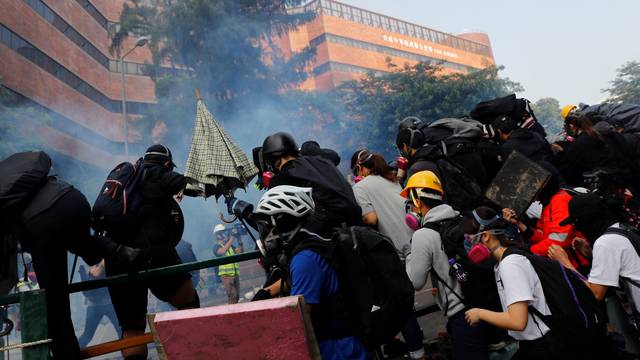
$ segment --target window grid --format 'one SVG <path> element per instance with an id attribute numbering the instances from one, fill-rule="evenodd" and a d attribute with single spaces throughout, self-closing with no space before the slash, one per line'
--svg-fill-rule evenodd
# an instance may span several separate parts
<path id="1" fill-rule="evenodd" d="M 0 23 L 0 40 L 5 44 L 22 56 L 57 78 L 83 95 L 112 112 L 122 112 L 122 105 L 120 100 L 112 100 L 102 93 L 38 49 L 5 26 Z M 150 108 L 153 104 L 137 102 L 127 102 L 127 110 L 133 114 L 140 114 L 148 112 Z"/>
<path id="2" fill-rule="evenodd" d="M 313 11 L 326 13 L 328 15 L 360 23 L 365 25 L 377 27 L 382 29 L 400 34 L 418 38 L 486 56 L 491 56 L 490 50 L 488 46 L 452 35 L 399 20 L 367 11 L 331 0 L 318 0 L 305 6 L 305 11 Z"/>
<path id="3" fill-rule="evenodd" d="M 327 33 L 310 40 L 310 47 L 316 47 L 324 42 L 330 42 L 365 50 L 403 58 L 416 61 L 425 62 L 437 65 L 441 65 L 446 68 L 453 69 L 464 72 L 469 72 L 475 70 L 475 68 L 465 65 L 448 61 L 414 53 L 375 44 Z"/>
<path id="4" fill-rule="evenodd" d="M 314 76 L 318 76 L 324 73 L 331 71 L 356 74 L 361 74 L 372 73 L 376 76 L 380 76 L 387 72 L 372 69 L 353 65 L 336 62 L 329 61 L 320 65 L 316 67 L 313 71 Z"/>

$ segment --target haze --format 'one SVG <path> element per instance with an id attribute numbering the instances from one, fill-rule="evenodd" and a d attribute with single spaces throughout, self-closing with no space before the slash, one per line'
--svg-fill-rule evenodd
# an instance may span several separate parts
<path id="1" fill-rule="evenodd" d="M 614 79 L 617 68 L 630 60 L 640 60 L 640 30 L 637 25 L 640 12 L 640 1 L 563 1 L 539 0 L 535 1 L 465 0 L 432 1 L 418 0 L 340 0 L 349 4 L 454 34 L 471 31 L 483 31 L 488 33 L 491 39 L 496 62 L 506 67 L 502 74 L 523 85 L 525 92 L 517 95 L 526 97 L 533 101 L 543 97 L 555 97 L 563 104 L 583 102 L 588 104 L 600 102 L 608 96 L 600 91 L 608 87 L 608 82 Z"/>

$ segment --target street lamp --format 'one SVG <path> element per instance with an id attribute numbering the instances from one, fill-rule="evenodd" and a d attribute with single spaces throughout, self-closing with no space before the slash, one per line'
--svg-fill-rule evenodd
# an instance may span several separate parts
<path id="1" fill-rule="evenodd" d="M 128 149 L 128 122 L 126 106 L 125 74 L 124 65 L 124 58 L 130 54 L 135 48 L 145 46 L 151 38 L 150 36 L 142 36 L 137 39 L 134 47 L 132 48 L 126 53 L 120 57 L 121 86 L 122 104 L 122 111 L 124 127 L 124 135 L 125 155 L 127 158 L 129 154 Z"/>

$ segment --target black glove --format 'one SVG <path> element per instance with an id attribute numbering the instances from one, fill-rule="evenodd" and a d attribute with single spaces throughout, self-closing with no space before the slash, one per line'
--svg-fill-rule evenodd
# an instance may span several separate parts
<path id="1" fill-rule="evenodd" d="M 272 297 L 268 291 L 264 289 L 260 289 L 254 296 L 251 301 L 257 301 L 271 299 Z"/>
<path id="2" fill-rule="evenodd" d="M 146 252 L 142 249 L 134 248 L 122 245 L 119 245 L 115 252 L 115 257 L 118 262 L 125 265 L 140 266 L 145 264 L 150 261 L 149 257 Z"/>

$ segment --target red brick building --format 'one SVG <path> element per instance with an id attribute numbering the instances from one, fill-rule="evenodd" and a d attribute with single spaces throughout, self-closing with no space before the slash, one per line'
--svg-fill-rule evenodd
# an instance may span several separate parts
<path id="1" fill-rule="evenodd" d="M 53 117 L 53 121 L 44 122 L 33 119 L 35 130 L 55 152 L 100 168 L 110 168 L 124 155 L 124 125 L 121 113 L 121 90 L 118 58 L 109 52 L 111 27 L 116 26 L 125 0 L 2 0 L 0 4 L 0 71 L 3 87 L 14 93 L 22 103 L 42 109 Z M 316 59 L 309 68 L 310 78 L 300 86 L 304 89 L 330 89 L 345 80 L 359 77 L 367 71 L 388 72 L 386 58 L 398 65 L 427 61 L 443 64 L 444 70 L 465 72 L 495 63 L 487 34 L 478 33 L 452 35 L 330 0 L 315 0 L 293 11 L 315 11 L 318 17 L 278 40 L 278 45 L 287 57 L 309 45 L 317 49 Z M 132 123 L 155 102 L 155 84 L 143 71 L 145 61 L 151 62 L 151 54 L 145 46 L 134 50 L 125 61 L 127 109 Z M 129 37 L 121 47 L 125 52 L 134 47 L 135 39 Z M 129 126 L 129 140 L 134 143 L 140 136 Z M 138 144 L 129 151 L 134 156 L 144 144 Z"/>
<path id="2" fill-rule="evenodd" d="M 114 156 L 124 155 L 124 130 L 121 112 L 121 82 L 117 57 L 109 53 L 110 38 L 109 29 L 117 23 L 125 0 L 8 0 L 0 2 L 0 73 L 4 87 L 15 93 L 25 104 L 51 111 L 54 120 L 46 123 L 39 123 L 34 119 L 37 131 L 54 151 L 101 168 L 111 168 L 115 162 Z M 151 79 L 142 73 L 145 60 L 150 62 L 151 54 L 147 48 L 136 48 L 125 60 L 127 99 L 127 110 L 133 120 L 155 102 L 155 88 Z M 134 47 L 135 39 L 127 39 L 123 46 L 124 52 Z M 130 131 L 130 140 L 136 140 L 135 131 Z"/>
<path id="3" fill-rule="evenodd" d="M 281 38 L 278 44 L 286 57 L 308 46 L 316 47 L 316 58 L 310 69 L 311 77 L 302 85 L 303 89 L 328 89 L 334 87 L 343 81 L 356 78 L 369 71 L 378 73 L 390 71 L 385 60 L 389 57 L 395 65 L 414 64 L 423 61 L 441 64 L 446 72 L 466 72 L 495 64 L 489 38 L 485 33 L 471 33 L 455 35 L 449 34 L 355 7 L 331 0 L 314 0 L 303 7 L 292 11 L 316 11 L 314 20 Z"/>

